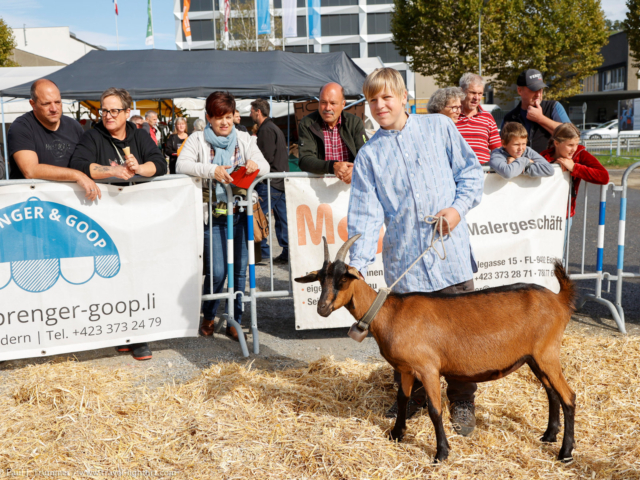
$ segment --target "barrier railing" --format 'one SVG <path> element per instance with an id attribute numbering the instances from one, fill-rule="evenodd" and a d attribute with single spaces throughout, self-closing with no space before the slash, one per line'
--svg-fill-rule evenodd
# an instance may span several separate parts
<path id="1" fill-rule="evenodd" d="M 571 279 L 575 281 L 586 280 L 596 280 L 595 293 L 582 296 L 577 305 L 578 310 L 582 307 L 586 301 L 593 301 L 602 304 L 608 308 L 621 333 L 626 333 L 622 308 L 602 297 L 602 284 L 604 280 L 617 282 L 620 277 L 603 271 L 605 238 L 607 193 L 611 190 L 614 196 L 616 191 L 622 191 L 622 187 L 618 187 L 611 183 L 600 186 L 600 199 L 598 213 L 598 227 L 596 261 L 596 272 L 585 272 L 585 262 L 587 227 L 587 218 L 589 191 L 589 184 L 585 183 L 583 190 L 583 223 L 582 228 L 580 273 L 570 273 L 570 263 L 571 227 L 568 231 L 564 258 L 567 271 Z"/>
<path id="2" fill-rule="evenodd" d="M 628 185 L 629 177 L 640 165 L 639 161 L 627 168 L 623 175 L 620 188 L 621 192 L 619 220 L 618 237 L 617 272 L 616 297 L 616 307 L 619 311 L 624 323 L 624 313 L 622 303 L 623 278 L 636 278 L 640 277 L 639 273 L 624 272 L 624 260 L 625 246 L 626 224 L 627 202 Z"/>

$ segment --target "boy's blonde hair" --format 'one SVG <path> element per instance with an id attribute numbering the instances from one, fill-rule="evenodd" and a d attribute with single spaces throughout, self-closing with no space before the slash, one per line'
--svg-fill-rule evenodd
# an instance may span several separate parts
<path id="1" fill-rule="evenodd" d="M 501 140 L 503 146 L 507 145 L 515 138 L 528 138 L 528 134 L 525 127 L 521 124 L 517 122 L 509 122 L 504 125 L 500 133 Z"/>
<path id="2" fill-rule="evenodd" d="M 368 101 L 373 97 L 378 94 L 386 88 L 398 97 L 402 97 L 407 90 L 403 79 L 399 72 L 392 68 L 387 67 L 383 68 L 379 68 L 375 70 L 367 76 L 363 85 L 363 93 Z"/>

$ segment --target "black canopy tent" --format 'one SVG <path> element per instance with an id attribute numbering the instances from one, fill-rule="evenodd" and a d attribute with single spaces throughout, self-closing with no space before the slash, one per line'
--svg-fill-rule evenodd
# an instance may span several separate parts
<path id="1" fill-rule="evenodd" d="M 58 84 L 63 99 L 99 100 L 101 93 L 108 88 L 114 86 L 128 90 L 134 100 L 191 97 L 205 97 L 215 90 L 226 90 L 238 97 L 299 98 L 317 96 L 321 87 L 328 82 L 336 82 L 343 86 L 347 97 L 356 97 L 362 95 L 362 87 L 366 74 L 343 52 L 316 54 L 299 54 L 281 51 L 251 52 L 207 50 L 181 51 L 148 50 L 110 51 L 94 50 L 70 65 L 45 77 Z M 2 97 L 29 98 L 31 82 L 0 91 Z"/>

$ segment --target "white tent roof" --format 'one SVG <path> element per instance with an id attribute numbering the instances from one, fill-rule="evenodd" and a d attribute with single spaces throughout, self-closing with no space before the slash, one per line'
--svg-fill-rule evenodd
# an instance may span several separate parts
<path id="1" fill-rule="evenodd" d="M 2 90 L 26 83 L 51 74 L 63 68 L 63 66 L 46 66 L 44 67 L 8 67 L 0 68 L 0 90 Z"/>
<path id="2" fill-rule="evenodd" d="M 380 57 L 370 57 L 368 58 L 353 58 L 352 61 L 361 69 L 368 75 L 378 68 L 383 68 L 384 66 L 383 62 L 381 61 Z"/>
<path id="3" fill-rule="evenodd" d="M 47 66 L 43 67 L 10 67 L 0 68 L 0 90 L 30 82 L 51 74 L 63 68 L 63 66 Z M 24 99 L 7 99 L 5 96 L 3 106 L 5 123 L 11 123 L 20 116 L 32 110 L 28 100 Z M 71 116 L 75 116 L 77 109 L 75 102 L 67 100 L 63 100 L 63 114 Z M 2 136 L 0 132 L 0 143 L 2 140 Z"/>

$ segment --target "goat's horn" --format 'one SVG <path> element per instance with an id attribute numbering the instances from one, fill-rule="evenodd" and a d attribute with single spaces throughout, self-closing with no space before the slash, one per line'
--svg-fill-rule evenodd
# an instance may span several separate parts
<path id="1" fill-rule="evenodd" d="M 322 238 L 323 239 L 324 247 L 324 260 L 325 262 L 329 262 L 331 261 L 330 258 L 329 250 L 326 238 L 324 235 Z"/>
<path id="2" fill-rule="evenodd" d="M 347 253 L 351 247 L 355 242 L 359 237 L 360 239 L 361 234 L 357 234 L 347 240 L 342 246 L 338 252 L 335 258 L 334 263 L 339 261 L 344 262 Z"/>

